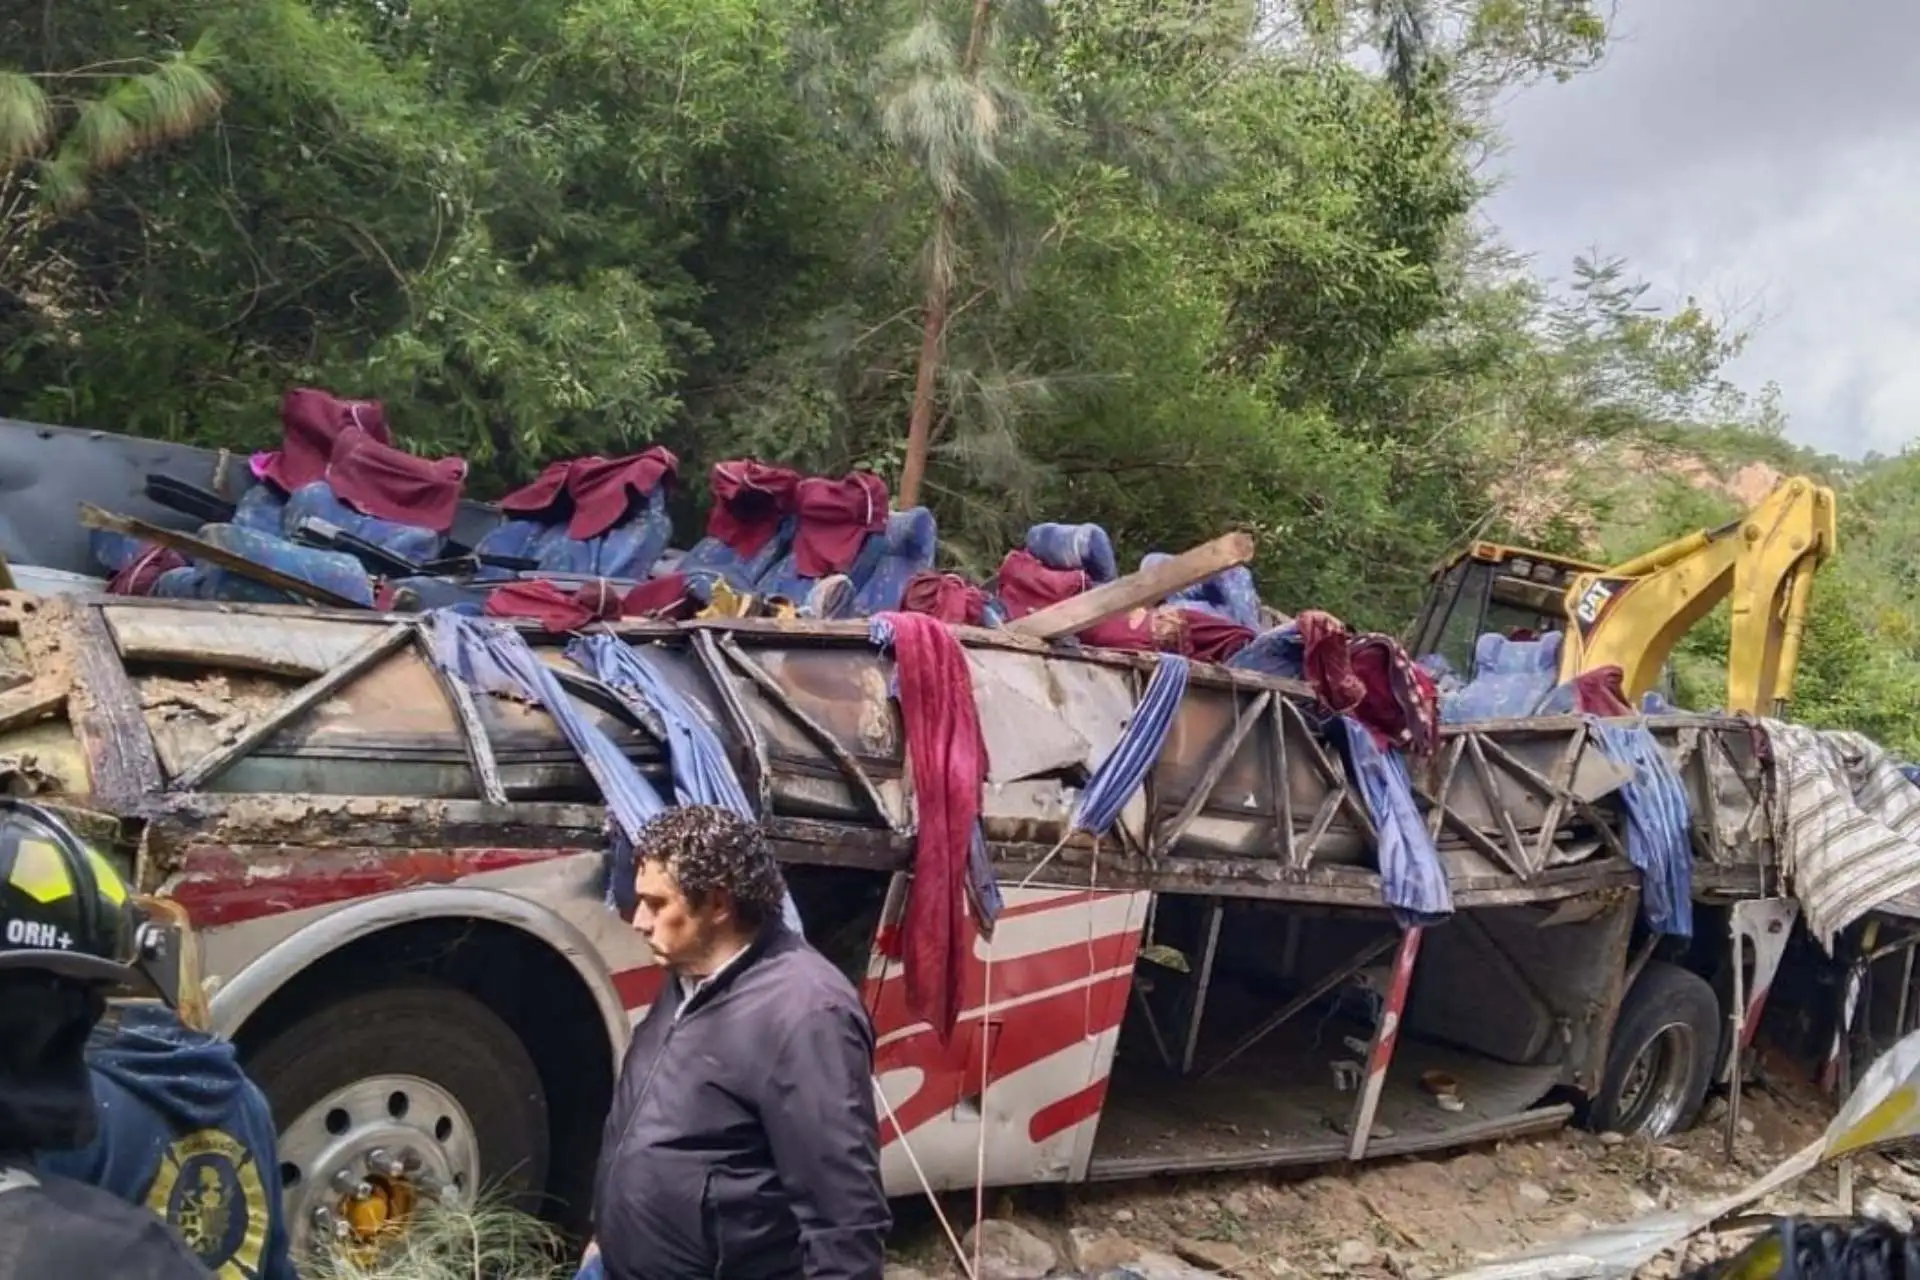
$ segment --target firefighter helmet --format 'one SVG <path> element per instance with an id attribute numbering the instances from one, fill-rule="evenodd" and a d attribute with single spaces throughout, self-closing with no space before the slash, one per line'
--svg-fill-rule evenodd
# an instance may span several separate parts
<path id="1" fill-rule="evenodd" d="M 40 806 L 14 798 L 0 797 L 0 970 L 36 970 L 108 988 L 107 995 L 152 995 L 155 988 L 141 961 L 141 929 L 127 885 L 110 861 L 80 839 L 65 823 Z"/>

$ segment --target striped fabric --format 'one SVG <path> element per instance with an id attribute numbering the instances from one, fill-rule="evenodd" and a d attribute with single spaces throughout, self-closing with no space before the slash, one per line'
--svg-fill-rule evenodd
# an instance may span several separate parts
<path id="1" fill-rule="evenodd" d="M 625 705 L 656 715 L 665 729 L 676 802 L 685 805 L 703 804 L 723 807 L 750 821 L 758 820 L 722 743 L 699 705 L 678 689 L 645 650 L 606 632 L 574 637 L 566 649 L 568 659 L 607 686 Z M 783 890 L 783 919 L 790 930 L 804 937 L 803 923 L 790 892 Z"/>
<path id="2" fill-rule="evenodd" d="M 1342 729 L 1351 776 L 1359 787 L 1377 832 L 1377 852 L 1383 899 L 1403 928 L 1438 924 L 1454 911 L 1450 887 L 1438 850 L 1413 796 L 1409 772 L 1402 751 L 1379 745 L 1369 727 L 1353 716 L 1340 716 L 1337 721 Z"/>
<path id="3" fill-rule="evenodd" d="M 1860 734 L 1836 731 L 1822 732 L 1770 719 L 1762 721 L 1776 762 L 1774 828 L 1788 889 L 1802 904 L 1809 930 L 1831 953 L 1833 937 L 1871 910 L 1920 916 L 1920 789 L 1908 780 L 1890 754 Z"/>

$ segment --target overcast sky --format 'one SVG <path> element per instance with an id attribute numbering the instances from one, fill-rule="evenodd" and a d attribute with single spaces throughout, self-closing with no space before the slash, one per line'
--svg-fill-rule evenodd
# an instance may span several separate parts
<path id="1" fill-rule="evenodd" d="M 1897 451 L 1920 436 L 1920 0 L 1619 0 L 1617 42 L 1602 67 L 1566 84 L 1548 83 L 1513 96 L 1503 110 L 1508 149 L 1493 161 L 1505 179 L 1486 212 L 1513 247 L 1532 254 L 1538 271 L 1564 279 L 1574 254 L 1592 249 L 1623 256 L 1663 303 L 1694 294 L 1711 307 L 1744 308 L 1762 327 L 1732 373 L 1744 387 L 1779 382 L 1794 440 L 1846 456 Z"/>

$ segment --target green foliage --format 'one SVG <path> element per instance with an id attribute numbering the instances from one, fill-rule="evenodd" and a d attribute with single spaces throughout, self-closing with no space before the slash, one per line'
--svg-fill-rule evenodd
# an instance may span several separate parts
<path id="1" fill-rule="evenodd" d="M 984 576 L 1033 519 L 1099 520 L 1129 562 L 1240 526 L 1259 535 L 1264 594 L 1279 608 L 1328 607 L 1362 626 L 1397 630 L 1416 609 L 1430 565 L 1468 538 L 1496 537 L 1593 555 L 1634 553 L 1732 509 L 1700 476 L 1727 478 L 1747 462 L 1825 473 L 1844 485 L 1843 560 L 1819 583 L 1798 707 L 1815 722 L 1856 724 L 1920 749 L 1909 715 L 1920 646 L 1920 462 L 1904 457 L 1850 470 L 1786 445 L 1775 391 L 1745 394 L 1722 373 L 1743 337 L 1695 305 L 1656 309 L 1618 261 L 1580 261 L 1566 287 L 1547 285 L 1474 221 L 1494 94 L 1592 67 L 1606 50 L 1606 24 L 1591 0 L 521 0 L 132 0 L 70 0 L 0 14 L 0 397 L 12 414 L 247 449 L 275 438 L 272 405 L 296 381 L 385 398 L 404 442 L 470 455 L 482 497 L 556 456 L 663 441 L 681 453 L 696 491 L 709 463 L 746 452 L 826 471 L 862 464 L 899 477 L 932 282 L 946 302 L 935 353 L 927 494 L 950 565 Z M 1678 655 L 1683 687 L 1712 702 L 1717 623 L 1709 619 Z"/>
<path id="2" fill-rule="evenodd" d="M 27 180 L 37 192 L 40 210 L 67 214 L 87 200 L 89 178 L 123 163 L 135 155 L 185 138 L 204 127 L 218 113 L 225 95 L 208 70 L 217 60 L 215 40 L 205 35 L 190 48 L 170 50 L 151 58 L 123 59 L 101 64 L 103 70 L 0 70 L 0 176 L 10 177 L 21 162 L 32 161 Z"/>
<path id="3" fill-rule="evenodd" d="M 426 1199 L 415 1208 L 405 1229 L 371 1259 L 333 1248 L 306 1263 L 307 1272 L 320 1280 L 564 1280 L 577 1272 L 558 1233 L 540 1219 L 509 1205 L 503 1195 L 486 1195 L 473 1205 L 457 1205 Z"/>
<path id="4" fill-rule="evenodd" d="M 16 71 L 0 72 L 0 160 L 10 165 L 42 149 L 50 137 L 54 128 L 52 105 L 39 85 L 32 77 Z"/>

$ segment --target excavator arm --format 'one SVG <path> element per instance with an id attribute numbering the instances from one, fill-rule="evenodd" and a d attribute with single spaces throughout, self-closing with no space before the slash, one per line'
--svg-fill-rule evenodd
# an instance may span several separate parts
<path id="1" fill-rule="evenodd" d="M 1436 569 L 1426 603 L 1407 640 L 1414 655 L 1438 654 L 1463 673 L 1471 669 L 1474 639 L 1484 631 L 1564 631 L 1560 679 L 1610 665 L 1621 667 L 1625 694 L 1635 704 L 1657 684 L 1678 640 L 1723 600 L 1730 600 L 1732 624 L 1726 709 L 1770 715 L 1791 698 L 1814 574 L 1836 549 L 1834 493 L 1802 476 L 1785 480 L 1742 518 L 1714 530 L 1703 530 L 1611 567 L 1537 551 L 1477 542 Z"/>
<path id="2" fill-rule="evenodd" d="M 1834 491 L 1800 476 L 1780 483 L 1770 495 L 1741 518 L 1717 529 L 1700 531 L 1608 569 L 1576 574 L 1566 593 L 1567 634 L 1562 653 L 1562 679 L 1611 664 L 1621 667 L 1627 699 L 1635 703 L 1653 686 L 1680 638 L 1724 599 L 1730 602 L 1732 618 L 1726 710 L 1770 715 L 1791 698 L 1814 575 L 1837 546 Z"/>

